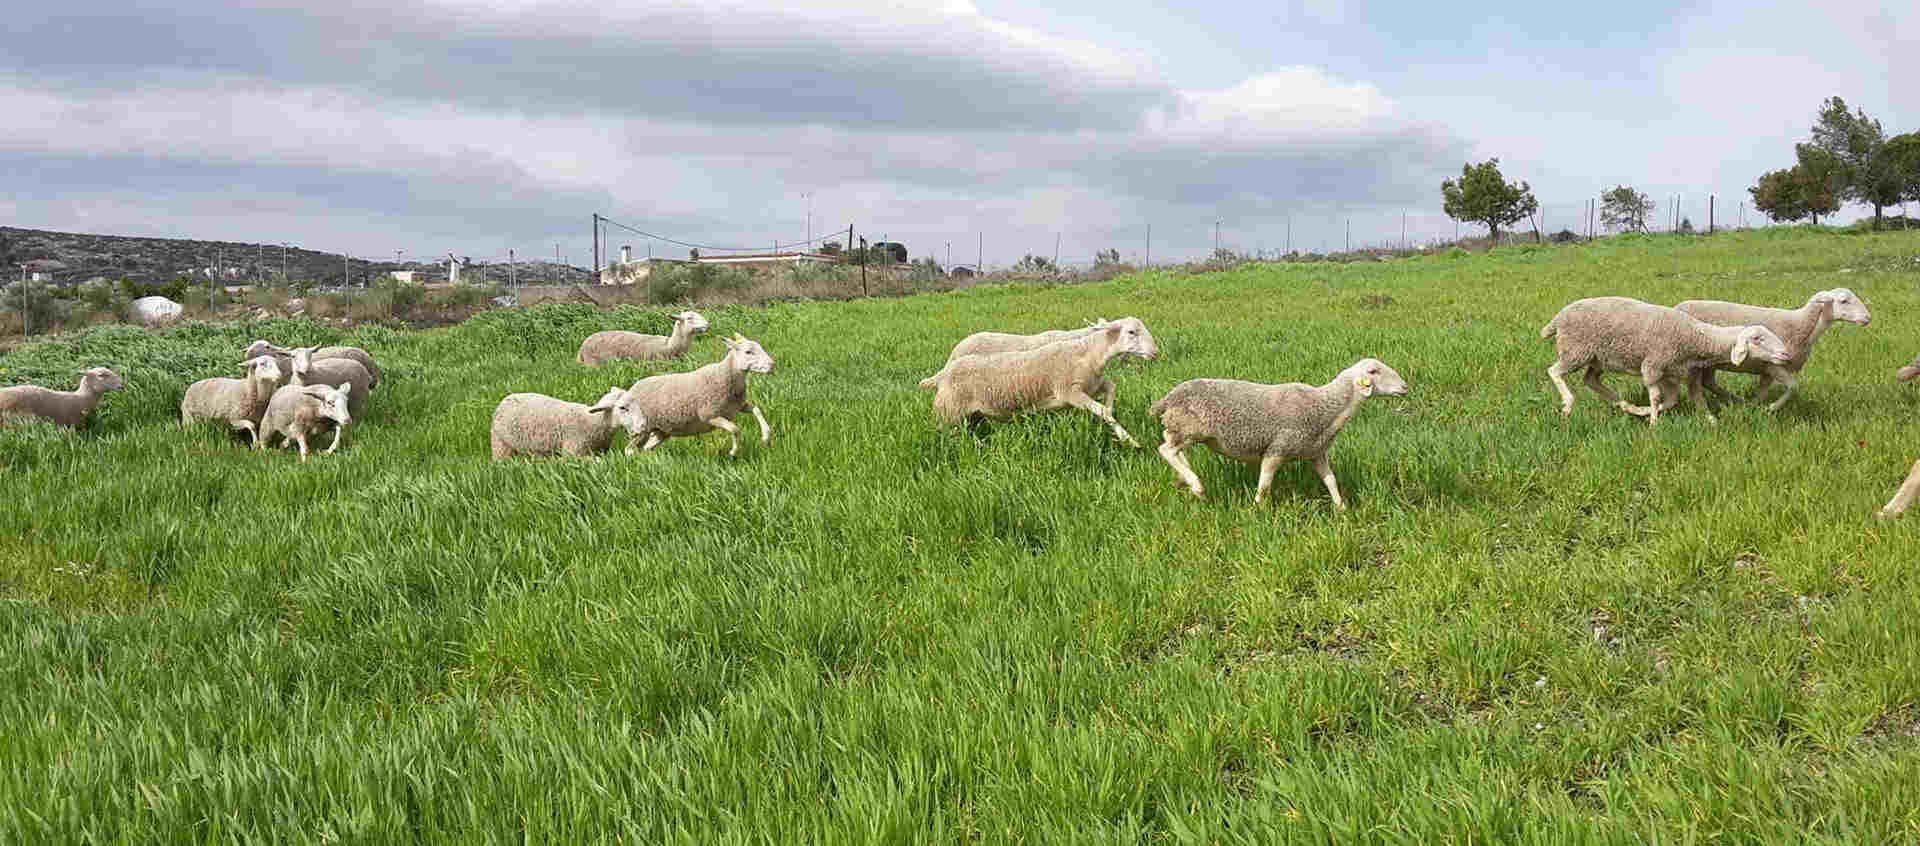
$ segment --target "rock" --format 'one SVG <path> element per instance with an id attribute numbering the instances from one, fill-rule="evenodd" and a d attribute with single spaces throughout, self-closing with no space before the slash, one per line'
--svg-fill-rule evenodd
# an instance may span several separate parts
<path id="1" fill-rule="evenodd" d="M 516 307 L 518 304 L 517 298 L 512 295 L 503 295 L 492 298 L 491 302 L 493 306 L 501 308 Z"/>
<path id="2" fill-rule="evenodd" d="M 292 298 L 286 302 L 285 307 L 289 312 L 300 313 L 306 310 L 307 304 L 304 298 Z"/>
<path id="3" fill-rule="evenodd" d="M 129 307 L 130 320 L 149 326 L 165 325 L 179 319 L 185 309 L 181 304 L 160 296 L 148 296 L 134 300 Z"/>

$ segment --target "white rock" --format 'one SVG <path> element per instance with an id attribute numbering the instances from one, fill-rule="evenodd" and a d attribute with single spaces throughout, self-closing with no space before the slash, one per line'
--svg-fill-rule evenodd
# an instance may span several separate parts
<path id="1" fill-rule="evenodd" d="M 177 320 L 182 315 L 184 308 L 181 304 L 160 296 L 148 296 L 134 300 L 129 307 L 130 319 L 149 326 L 162 325 Z"/>

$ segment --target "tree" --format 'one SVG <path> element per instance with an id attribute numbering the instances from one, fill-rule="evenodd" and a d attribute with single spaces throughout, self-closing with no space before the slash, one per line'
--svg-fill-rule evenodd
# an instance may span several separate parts
<path id="1" fill-rule="evenodd" d="M 1812 130 L 1810 143 L 1795 148 L 1810 147 L 1829 157 L 1839 199 L 1864 203 L 1874 208 L 1874 227 L 1879 228 L 1884 207 L 1899 203 L 1902 192 L 1902 175 L 1894 156 L 1888 155 L 1887 144 L 1880 122 L 1871 118 L 1858 108 L 1850 111 L 1842 98 L 1835 96 L 1823 102 Z"/>
<path id="2" fill-rule="evenodd" d="M 1121 263 L 1120 252 L 1116 249 L 1109 249 L 1098 251 L 1095 257 L 1095 266 L 1116 266 Z"/>
<path id="3" fill-rule="evenodd" d="M 1017 273 L 1040 274 L 1053 274 L 1057 269 L 1050 258 L 1028 254 L 1013 265 L 1012 270 Z"/>
<path id="4" fill-rule="evenodd" d="M 1804 164 L 1797 164 L 1792 168 L 1767 172 L 1749 190 L 1756 208 L 1776 222 L 1796 221 L 1811 216 L 1817 225 L 1819 215 L 1837 211 L 1839 204 L 1830 175 L 1820 169 L 1817 160 Z"/>
<path id="5" fill-rule="evenodd" d="M 1480 164 L 1464 164 L 1460 181 L 1444 180 L 1442 186 L 1444 210 L 1452 219 L 1485 224 L 1489 229 L 1490 237 L 1498 239 L 1500 227 L 1527 218 L 1539 208 L 1528 183 L 1510 184 L 1505 181 L 1498 168 L 1498 159 L 1494 158 Z"/>
<path id="6" fill-rule="evenodd" d="M 1900 187 L 1898 202 L 1920 202 L 1920 132 L 1912 132 L 1890 138 L 1887 142 L 1885 153 L 1890 161 Z"/>
<path id="7" fill-rule="evenodd" d="M 1602 194 L 1601 221 L 1603 225 L 1626 231 L 1645 232 L 1647 219 L 1656 204 L 1646 195 L 1626 186 L 1619 186 Z"/>

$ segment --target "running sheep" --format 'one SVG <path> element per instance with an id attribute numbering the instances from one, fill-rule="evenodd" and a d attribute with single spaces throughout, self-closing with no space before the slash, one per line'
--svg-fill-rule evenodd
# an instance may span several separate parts
<path id="1" fill-rule="evenodd" d="M 1205 444 L 1222 456 L 1260 466 L 1254 503 L 1264 502 L 1279 464 L 1289 460 L 1310 460 L 1331 497 L 1337 512 L 1346 509 L 1328 458 L 1333 441 L 1364 400 L 1374 395 L 1401 396 L 1409 393 L 1408 385 L 1397 372 L 1377 359 L 1365 358 L 1348 367 L 1326 385 L 1314 386 L 1303 383 L 1267 384 L 1225 379 L 1196 379 L 1181 383 L 1150 407 L 1149 414 L 1160 419 L 1165 431 L 1158 452 L 1194 496 L 1204 497 L 1204 488 L 1183 451 L 1195 443 Z"/>
<path id="2" fill-rule="evenodd" d="M 709 327 L 708 321 L 697 312 L 689 310 L 672 315 L 674 327 L 669 337 L 617 330 L 595 332 L 583 341 L 577 353 L 578 362 L 585 365 L 598 365 L 608 361 L 622 359 L 649 360 L 675 359 L 685 354 L 690 347 L 694 336 L 706 332 Z"/>
<path id="3" fill-rule="evenodd" d="M 39 417 L 58 425 L 75 428 L 81 425 L 97 406 L 104 393 L 125 387 L 122 378 L 106 367 L 96 367 L 83 371 L 76 390 L 67 393 L 34 385 L 22 385 L 0 388 L 0 420 L 11 417 Z"/>
<path id="4" fill-rule="evenodd" d="M 636 381 L 614 404 L 615 417 L 630 433 L 627 455 L 639 450 L 650 451 L 672 437 L 695 435 L 718 429 L 725 430 L 731 439 L 730 458 L 739 454 L 739 427 L 733 420 L 742 410 L 752 413 L 759 426 L 763 445 L 771 441 L 771 429 L 759 406 L 747 400 L 748 373 L 771 374 L 776 362 L 759 344 L 736 333 L 732 338 L 723 339 L 728 351 L 722 359 L 689 372 L 656 375 Z"/>
<path id="5" fill-rule="evenodd" d="M 1780 365 L 1791 358 L 1781 339 L 1763 325 L 1717 327 L 1674 309 L 1623 297 L 1596 297 L 1571 302 L 1540 330 L 1541 338 L 1556 338 L 1557 359 L 1546 371 L 1561 396 L 1563 417 L 1570 416 L 1575 399 L 1563 376 L 1585 368 L 1585 383 L 1597 394 L 1626 413 L 1647 415 L 1650 425 L 1657 425 L 1659 413 L 1677 401 L 1680 384 L 1686 383 L 1690 399 L 1714 421 L 1711 410 L 1700 397 L 1700 380 L 1693 371 L 1725 363 L 1742 364 L 1752 357 Z M 1601 373 L 1611 371 L 1639 373 L 1649 393 L 1649 406 L 1637 407 L 1623 400 L 1602 382 Z M 1662 403 L 1663 390 L 1673 393 L 1672 402 Z"/>
<path id="6" fill-rule="evenodd" d="M 964 356 L 1029 350 L 1062 340 L 1072 340 L 1084 337 L 1104 327 L 1106 321 L 1102 319 L 1090 322 L 1088 326 L 1076 329 L 1052 330 L 1026 335 L 985 331 L 973 333 L 954 346 L 947 361 L 947 365 Z"/>
<path id="7" fill-rule="evenodd" d="M 616 429 L 615 404 L 626 394 L 621 388 L 612 387 L 592 406 L 562 400 L 538 393 L 514 393 L 503 398 L 494 411 L 490 432 L 492 460 L 501 461 L 516 455 L 565 455 L 582 457 L 606 451 Z M 643 416 L 638 425 L 646 425 Z"/>
<path id="8" fill-rule="evenodd" d="M 1819 337 L 1836 320 L 1863 326 L 1870 325 L 1871 315 L 1865 303 L 1849 288 L 1837 288 L 1815 292 L 1799 309 L 1782 309 L 1711 300 L 1688 300 L 1675 305 L 1675 309 L 1705 322 L 1721 326 L 1761 325 L 1766 327 L 1783 341 L 1789 354 L 1788 360 L 1776 364 L 1756 357 L 1739 364 L 1723 362 L 1700 374 L 1703 387 L 1721 399 L 1734 399 L 1715 380 L 1715 370 L 1723 370 L 1760 375 L 1751 395 L 1756 400 L 1763 399 L 1776 382 L 1783 387 L 1782 393 L 1766 410 L 1777 411 L 1795 392 L 1798 373 L 1804 368 Z"/>
<path id="9" fill-rule="evenodd" d="M 1137 318 L 1130 317 L 1104 323 L 1098 330 L 1076 339 L 1057 341 L 1032 350 L 963 356 L 950 362 L 942 370 L 918 383 L 923 388 L 938 388 L 932 409 L 937 422 L 958 426 L 981 418 L 1004 419 L 1025 411 L 1045 412 L 1071 407 L 1084 409 L 1111 427 L 1118 440 L 1137 449 L 1139 444 L 1113 417 L 1111 407 L 1090 395 L 1101 390 L 1110 398 L 1114 388 L 1102 373 L 1115 356 L 1132 355 L 1151 360 L 1158 356 L 1157 344 L 1145 324 Z"/>
<path id="10" fill-rule="evenodd" d="M 261 355 L 246 360 L 240 365 L 248 371 L 244 378 L 217 377 L 200 380 L 190 385 L 183 396 L 180 407 L 182 425 L 186 426 L 196 419 L 225 420 L 232 429 L 245 430 L 256 445 L 259 439 L 259 424 L 275 391 L 279 386 L 280 370 L 274 355 Z"/>
<path id="11" fill-rule="evenodd" d="M 275 390 L 260 423 L 260 433 L 255 440 L 256 449 L 266 449 L 275 435 L 280 435 L 290 444 L 297 444 L 302 462 L 308 457 L 308 437 L 326 425 L 334 427 L 333 441 L 324 452 L 329 455 L 335 452 L 346 427 L 352 422 L 347 389 L 328 385 L 286 385 Z"/>

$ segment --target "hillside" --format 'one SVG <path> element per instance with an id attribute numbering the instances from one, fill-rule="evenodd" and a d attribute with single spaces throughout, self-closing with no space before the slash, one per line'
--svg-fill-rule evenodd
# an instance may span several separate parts
<path id="1" fill-rule="evenodd" d="M 1222 273 L 1151 271 L 1080 286 L 988 285 L 942 295 L 702 309 L 713 326 L 684 361 L 578 366 L 578 341 L 597 329 L 667 330 L 666 310 L 562 304 L 486 311 L 460 326 L 416 332 L 281 318 L 172 328 L 93 327 L 0 355 L 0 381 L 72 382 L 77 367 L 107 364 L 127 378 L 86 431 L 1 427 L 0 434 L 0 843 L 257 841 L 752 843 L 1899 843 L 1920 830 L 1920 513 L 1892 523 L 1871 517 L 1920 452 L 1913 425 L 1920 389 L 1892 378 L 1920 347 L 1920 234 L 1780 230 L 1698 237 L 1638 236 L 1377 262 L 1250 264 Z M 1616 293 L 1664 303 L 1705 296 L 1789 306 L 1841 285 L 1871 305 L 1872 324 L 1832 327 L 1781 412 L 1731 405 L 1714 425 L 1684 406 L 1650 429 L 1585 390 L 1567 419 L 1544 372 L 1555 353 L 1537 330 L 1570 299 Z M 1283 464 L 1265 505 L 1253 505 L 1257 471 L 1196 448 L 1189 457 L 1209 496 L 1189 497 L 1159 455 L 1150 402 L 1192 377 L 1323 383 L 1361 357 L 1378 357 L 1408 379 L 1410 395 L 1366 400 L 1340 435 L 1330 460 L 1351 510 L 1337 514 L 1309 465 Z M 594 460 L 490 461 L 488 423 L 502 396 L 527 390 L 587 402 L 613 386 L 714 361 L 735 331 L 762 343 L 778 365 L 748 385 L 775 430 L 771 445 L 745 415 L 738 459 L 718 433 Z M 1117 418 L 1148 447 L 1129 450 L 1078 409 L 957 432 L 935 426 L 917 383 L 973 330 L 1034 331 L 1139 316 L 1157 337 L 1159 359 L 1113 364 Z M 384 379 L 335 456 L 254 450 L 215 427 L 178 425 L 180 392 L 195 378 L 236 374 L 235 353 L 257 336 L 291 344 L 353 343 L 377 355 Z"/>
<path id="2" fill-rule="evenodd" d="M 393 270 L 415 270 L 417 280 L 445 282 L 447 270 L 444 259 L 434 262 L 349 260 L 344 268 L 341 254 L 283 245 L 70 233 L 0 226 L 0 262 L 12 275 L 6 280 L 17 279 L 22 264 L 51 275 L 54 284 L 69 285 L 96 277 L 160 284 L 183 276 L 205 281 L 207 268 L 220 267 L 219 275 L 229 284 L 278 283 L 282 278 L 324 286 L 339 285 L 349 268 L 355 285 Z M 580 283 L 591 279 L 589 270 L 547 261 L 522 261 L 517 271 L 520 281 Z M 463 280 L 505 282 L 509 273 L 506 265 L 469 262 Z"/>

